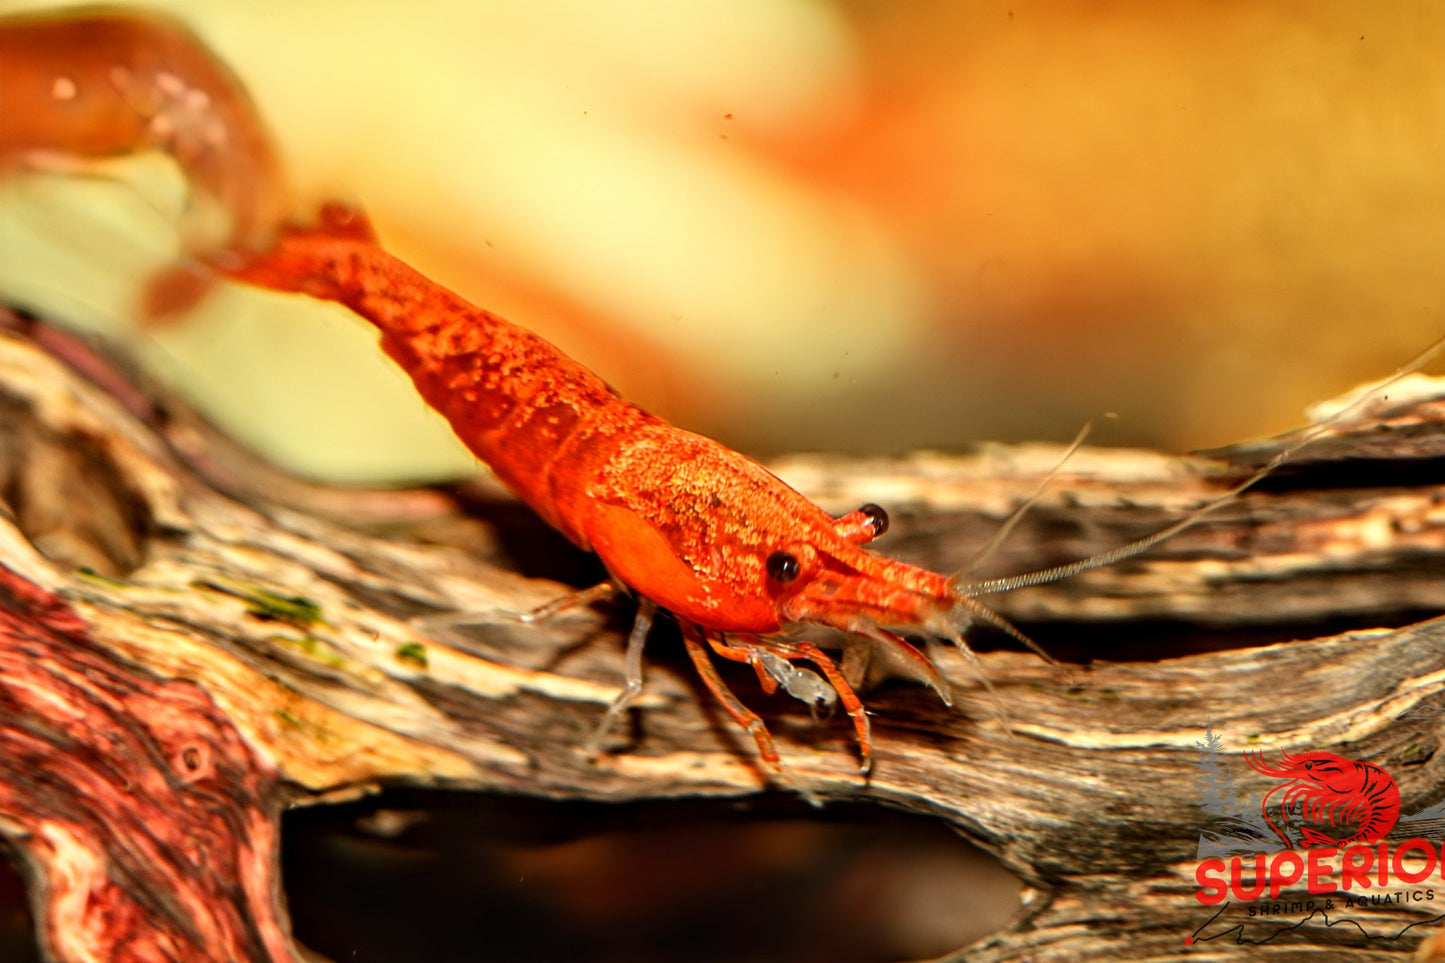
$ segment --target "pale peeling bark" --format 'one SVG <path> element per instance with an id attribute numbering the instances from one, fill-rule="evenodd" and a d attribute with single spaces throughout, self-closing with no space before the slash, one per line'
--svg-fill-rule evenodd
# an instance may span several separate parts
<path id="1" fill-rule="evenodd" d="M 49 959 L 155 960 L 305 958 L 287 932 L 275 857 L 282 806 L 386 782 L 604 800 L 757 793 L 770 785 L 746 737 L 707 701 L 662 633 L 634 725 L 592 761 L 582 747 L 619 687 L 625 614 L 584 608 L 532 626 L 511 618 L 568 590 L 510 572 L 486 515 L 465 512 L 477 492 L 505 504 L 485 483 L 470 493 L 337 491 L 281 478 L 234 450 L 177 402 L 98 367 L 80 376 L 13 321 L 0 343 L 0 826 L 22 855 Z M 1405 814 L 1445 799 L 1439 707 L 1445 708 L 1445 621 L 1376 630 L 1445 608 L 1440 412 L 1429 391 L 1323 443 L 1270 482 L 1139 561 L 996 599 L 999 610 L 1093 661 L 1062 667 L 1008 651 L 981 656 L 1009 725 L 959 655 L 943 656 L 955 709 L 921 686 L 891 685 L 869 695 L 877 760 L 871 779 L 860 778 L 846 718 L 815 726 L 804 707 L 739 686 L 740 696 L 766 716 L 795 782 L 826 800 L 860 798 L 941 818 L 1000 858 L 1029 888 L 1011 926 L 966 951 L 977 960 L 1171 959 L 1211 913 L 1193 899 L 1199 829 L 1196 745 L 1211 725 L 1230 754 L 1249 747 L 1329 750 L 1384 766 L 1398 779 Z M 895 527 L 879 549 L 946 571 L 965 563 L 1057 458 L 1057 448 L 991 448 L 967 457 L 924 455 L 889 462 L 795 457 L 773 467 L 833 511 L 886 502 Z M 990 566 L 1015 572 L 1068 560 L 1150 533 L 1245 475 L 1260 454 L 1241 448 L 1214 460 L 1122 451 L 1081 452 Z M 1254 949 L 1251 957 L 1376 959 L 1413 949 L 1424 929 L 1389 944 L 1322 927 Z M 1370 920 L 1381 930 L 1428 918 L 1435 904 L 1374 910 Z M 1244 949 L 1222 939 L 1188 950 L 1192 959 L 1237 959 Z M 1182 656 L 1243 641 L 1274 644 Z M 70 343 L 47 336 L 76 362 L 87 358 Z"/>

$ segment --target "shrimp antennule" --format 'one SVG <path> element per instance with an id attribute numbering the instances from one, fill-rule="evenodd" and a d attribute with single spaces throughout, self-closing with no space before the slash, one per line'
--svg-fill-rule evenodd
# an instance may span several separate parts
<path id="1" fill-rule="evenodd" d="M 1006 519 L 993 534 L 960 569 L 956 576 L 975 570 L 985 563 L 1007 539 L 1017 525 L 1038 502 L 1046 491 L 1061 473 L 1068 460 L 1077 452 L 1092 430 L 1092 422 L 1086 422 L 1052 468 L 1040 481 L 1035 489 Z"/>

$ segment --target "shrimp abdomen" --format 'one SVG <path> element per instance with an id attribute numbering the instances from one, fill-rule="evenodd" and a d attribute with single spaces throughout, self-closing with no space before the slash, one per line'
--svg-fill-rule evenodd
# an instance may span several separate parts
<path id="1" fill-rule="evenodd" d="M 659 423 L 657 418 L 618 398 L 604 380 L 537 335 L 476 306 L 426 278 L 376 245 L 362 215 L 336 205 L 327 205 L 318 228 L 289 228 L 275 249 L 227 273 L 236 279 L 282 291 L 298 292 L 339 302 L 380 329 L 382 349 L 408 374 L 425 401 L 447 419 L 459 439 L 525 502 L 582 548 L 591 549 L 584 521 L 589 482 L 641 426 Z"/>

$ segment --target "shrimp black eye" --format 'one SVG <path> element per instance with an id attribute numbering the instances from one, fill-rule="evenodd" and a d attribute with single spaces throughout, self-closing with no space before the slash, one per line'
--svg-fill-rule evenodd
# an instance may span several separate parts
<path id="1" fill-rule="evenodd" d="M 872 503 L 867 503 L 860 507 L 859 511 L 869 518 L 872 524 L 872 533 L 875 538 L 885 534 L 889 527 L 889 518 L 885 510 L 879 505 Z"/>
<path id="2" fill-rule="evenodd" d="M 790 553 L 780 550 L 770 554 L 765 563 L 765 568 L 769 577 L 780 583 L 788 583 L 797 578 L 801 571 L 801 567 L 797 557 Z"/>

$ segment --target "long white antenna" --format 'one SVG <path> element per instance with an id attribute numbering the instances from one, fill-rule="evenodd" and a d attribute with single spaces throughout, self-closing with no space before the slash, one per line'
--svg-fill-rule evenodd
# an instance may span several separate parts
<path id="1" fill-rule="evenodd" d="M 1272 473 L 1306 446 L 1347 420 L 1393 385 L 1424 367 L 1445 351 L 1444 336 L 1410 362 L 1364 392 L 1354 401 L 1323 420 L 1301 431 L 1297 439 L 1279 451 L 1260 468 L 1242 482 L 1158 532 L 1102 553 L 1070 563 L 1033 572 L 956 585 L 955 590 L 960 596 L 969 598 L 1055 582 L 1086 571 L 1108 566 L 1135 556 L 1190 527 Z"/>

